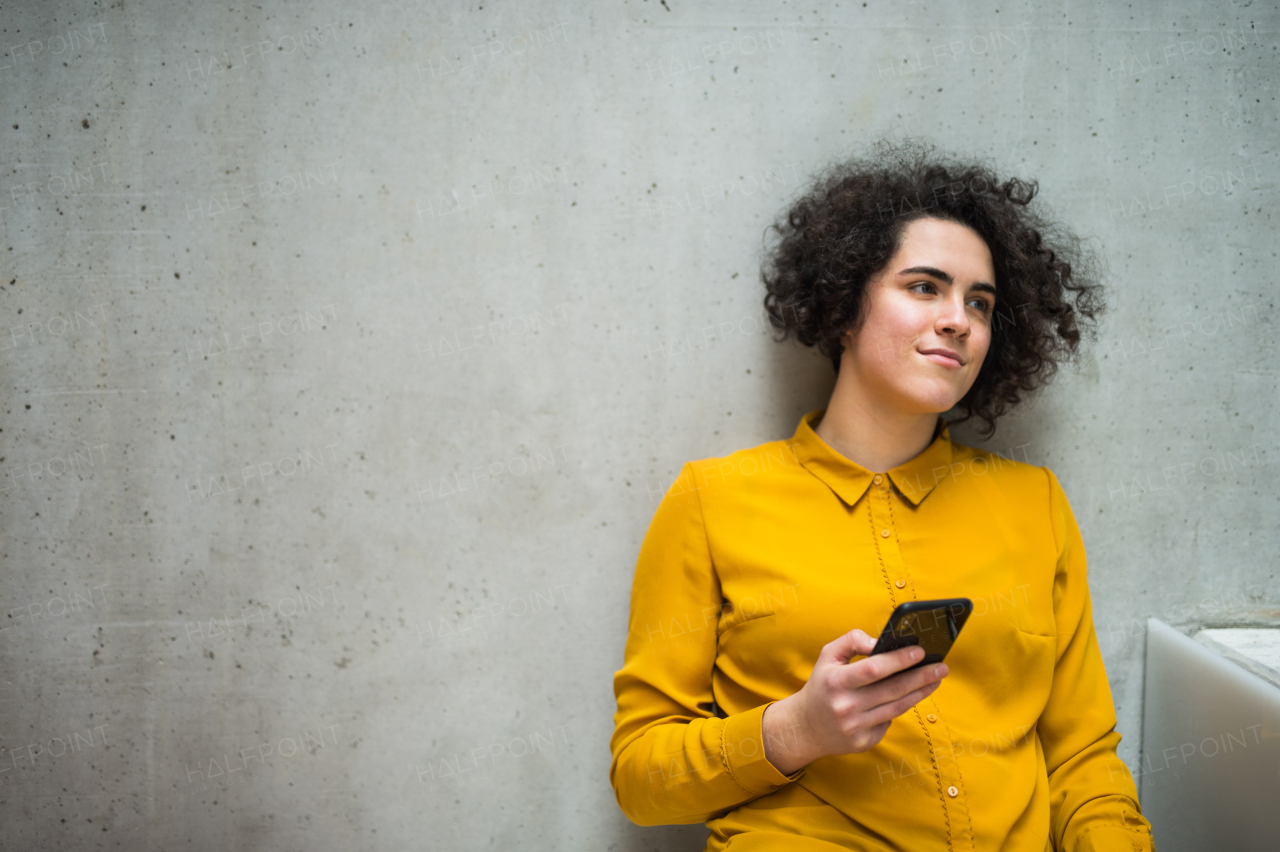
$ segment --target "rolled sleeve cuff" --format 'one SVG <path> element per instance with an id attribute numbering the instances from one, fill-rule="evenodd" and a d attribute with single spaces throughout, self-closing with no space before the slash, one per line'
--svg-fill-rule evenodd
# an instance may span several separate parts
<path id="1" fill-rule="evenodd" d="M 721 757 L 730 774 L 744 789 L 757 796 L 766 795 L 801 777 L 806 772 L 804 768 L 789 776 L 783 774 L 766 759 L 763 738 L 763 715 L 770 702 L 753 709 L 727 717 L 722 728 Z"/>

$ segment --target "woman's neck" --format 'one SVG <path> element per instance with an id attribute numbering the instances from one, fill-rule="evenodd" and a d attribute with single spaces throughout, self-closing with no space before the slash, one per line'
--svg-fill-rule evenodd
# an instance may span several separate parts
<path id="1" fill-rule="evenodd" d="M 916 457 L 932 443 L 939 414 L 929 412 L 904 413 L 896 411 L 879 400 L 866 399 L 853 382 L 842 382 L 838 379 L 829 404 L 815 431 L 826 443 L 846 458 L 873 472 L 886 472 Z"/>

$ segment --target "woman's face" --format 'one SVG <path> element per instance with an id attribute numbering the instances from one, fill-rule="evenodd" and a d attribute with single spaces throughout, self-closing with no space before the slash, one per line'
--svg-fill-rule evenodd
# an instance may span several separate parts
<path id="1" fill-rule="evenodd" d="M 925 218 L 912 221 L 905 228 L 900 247 L 882 271 L 868 282 L 863 323 L 858 331 L 846 334 L 840 372 L 851 369 L 866 393 L 904 414 L 941 413 L 950 409 L 966 394 L 977 377 L 989 347 L 995 300 L 995 278 L 990 250 L 980 235 L 969 227 L 942 219 Z"/>

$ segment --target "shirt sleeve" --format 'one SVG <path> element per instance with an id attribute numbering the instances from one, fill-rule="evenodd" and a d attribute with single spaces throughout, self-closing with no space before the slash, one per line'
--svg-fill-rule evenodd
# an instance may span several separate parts
<path id="1" fill-rule="evenodd" d="M 1043 746 L 1049 781 L 1053 848 L 1065 852 L 1148 852 L 1154 849 L 1149 824 L 1141 814 L 1135 785 L 1127 767 L 1117 757 L 1118 734 L 1113 700 L 1095 632 L 1086 573 L 1086 555 L 1077 523 L 1057 477 L 1046 468 L 1049 480 L 1051 517 L 1058 554 L 1053 595 L 1057 638 L 1057 656 L 1050 696 L 1036 728 Z"/>
<path id="2" fill-rule="evenodd" d="M 717 651 L 717 631 L 723 598 L 707 539 L 695 467 L 689 462 L 661 501 L 641 546 L 633 583 L 624 665 L 614 676 L 614 690 L 617 701 L 610 779 L 622 811 L 639 825 L 699 823 L 776 789 L 803 775 L 804 769 L 786 777 L 765 759 L 762 722 L 767 704 L 722 718 L 715 714 L 711 679 Z"/>

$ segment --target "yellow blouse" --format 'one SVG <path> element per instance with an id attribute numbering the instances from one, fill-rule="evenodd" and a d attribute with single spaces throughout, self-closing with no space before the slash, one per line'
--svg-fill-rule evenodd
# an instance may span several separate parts
<path id="1" fill-rule="evenodd" d="M 610 778 L 625 815 L 642 825 L 706 822 L 711 830 L 707 848 L 809 850 L 1153 850 L 1129 770 L 1117 757 L 1114 706 L 1093 626 L 1082 537 L 1065 495 L 1052 471 L 954 443 L 941 416 L 929 448 L 886 474 L 874 474 L 836 452 L 811 428 L 821 410 L 804 415 L 792 439 L 686 464 L 658 506 L 639 553 L 623 668 L 613 678 L 617 701 Z M 789 777 L 782 774 L 763 756 L 762 719 L 766 705 L 795 693 L 805 684 L 823 645 L 856 627 L 875 637 L 899 602 L 954 597 L 970 597 L 975 609 L 947 658 L 950 673 L 932 695 L 895 720 L 880 743 L 865 753 L 820 758 Z"/>

